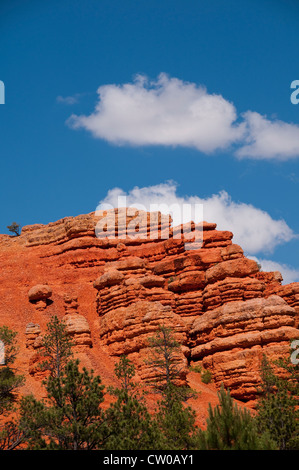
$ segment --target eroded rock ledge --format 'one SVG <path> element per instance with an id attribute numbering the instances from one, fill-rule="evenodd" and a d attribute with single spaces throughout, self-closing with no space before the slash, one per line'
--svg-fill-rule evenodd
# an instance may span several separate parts
<path id="1" fill-rule="evenodd" d="M 259 366 L 263 352 L 273 359 L 288 353 L 291 340 L 299 338 L 299 282 L 283 286 L 281 274 L 277 272 L 261 272 L 256 262 L 245 257 L 242 248 L 233 242 L 233 233 L 216 229 L 216 224 L 208 222 L 202 223 L 202 240 L 191 250 L 186 249 L 185 240 L 174 237 L 183 227 L 172 228 L 169 217 L 157 215 L 157 239 L 149 238 L 149 226 L 132 238 L 126 238 L 119 229 L 118 238 L 111 238 L 108 230 L 106 239 L 98 239 L 95 232 L 98 221 L 105 215 L 92 213 L 75 217 L 67 217 L 51 224 L 24 227 L 20 237 L 0 236 L 0 259 L 2 268 L 0 274 L 0 322 L 16 329 L 27 339 L 20 345 L 24 353 L 21 363 L 25 373 L 33 370 L 47 322 L 55 313 L 66 321 L 68 331 L 79 348 L 93 365 L 103 369 L 102 355 L 111 358 L 112 363 L 122 354 L 128 354 L 136 365 L 140 377 L 147 382 L 154 375 L 145 362 L 148 352 L 148 338 L 156 332 L 160 324 L 171 327 L 181 346 L 181 353 L 177 359 L 182 371 L 182 381 L 186 377 L 189 362 L 198 363 L 210 370 L 217 387 L 222 383 L 231 390 L 232 395 L 245 401 L 254 398 L 259 380 Z M 150 220 L 149 214 L 137 212 L 143 219 Z M 126 222 L 132 223 L 134 217 L 131 212 Z M 162 238 L 168 232 L 169 236 Z"/>

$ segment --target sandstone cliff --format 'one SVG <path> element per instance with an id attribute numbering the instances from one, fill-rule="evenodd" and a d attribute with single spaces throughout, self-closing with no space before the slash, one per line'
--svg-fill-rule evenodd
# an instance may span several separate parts
<path id="1" fill-rule="evenodd" d="M 0 234 L 0 325 L 5 324 L 18 332 L 20 351 L 17 365 L 27 378 L 23 393 L 32 391 L 42 393 L 37 367 L 39 347 L 48 322 L 53 314 L 65 319 L 69 333 L 74 339 L 76 352 L 83 364 L 94 369 L 108 385 L 115 380 L 113 373 L 114 364 L 120 354 L 127 354 L 134 361 L 140 379 L 146 382 L 153 378 L 153 372 L 146 364 L 148 349 L 148 338 L 154 334 L 160 324 L 170 326 L 181 345 L 181 354 L 178 360 L 181 365 L 182 379 L 194 385 L 196 380 L 188 365 L 199 364 L 212 372 L 213 381 L 209 389 L 202 388 L 202 399 L 213 401 L 222 381 L 234 397 L 245 402 L 254 399 L 259 381 L 259 364 L 263 353 L 275 358 L 289 353 L 290 340 L 299 338 L 298 324 L 299 310 L 299 283 L 282 285 L 280 272 L 262 273 L 256 262 L 245 257 L 241 247 L 233 243 L 233 233 L 218 230 L 215 223 L 202 222 L 202 240 L 190 249 L 186 249 L 185 240 L 174 236 L 181 228 L 170 229 L 170 219 L 160 214 L 157 218 L 157 237 L 153 239 L 147 228 L 128 239 L 120 230 L 113 239 L 108 229 L 106 238 L 96 236 L 97 225 L 106 214 L 91 214 L 67 217 L 54 223 L 24 227 L 19 238 Z M 139 213 L 148 220 L 150 214 Z M 135 218 L 129 215 L 128 224 Z"/>

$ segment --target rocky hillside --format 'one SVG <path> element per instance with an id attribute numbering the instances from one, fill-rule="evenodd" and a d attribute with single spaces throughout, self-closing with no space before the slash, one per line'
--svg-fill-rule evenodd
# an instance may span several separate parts
<path id="1" fill-rule="evenodd" d="M 162 237 L 170 225 L 169 217 L 160 216 L 157 225 L 157 238 L 149 237 L 149 230 L 142 230 L 137 237 L 127 238 L 119 231 L 117 239 L 109 237 L 109 229 L 105 239 L 97 237 L 95 229 L 106 213 L 68 217 L 47 225 L 36 225 L 24 227 L 20 236 L 0 235 L 0 322 L 17 331 L 20 348 L 17 366 L 27 377 L 22 393 L 42 393 L 38 371 L 39 347 L 48 322 L 53 314 L 65 319 L 69 333 L 76 342 L 76 352 L 83 363 L 101 375 L 103 382 L 108 384 L 114 381 L 114 363 L 121 354 L 127 354 L 135 364 L 140 379 L 146 382 L 152 378 L 153 372 L 145 363 L 148 352 L 148 338 L 154 334 L 160 324 L 170 326 L 181 345 L 181 354 L 178 359 L 182 367 L 182 378 L 201 390 L 206 403 L 215 400 L 216 392 L 222 381 L 235 398 L 247 403 L 254 399 L 259 381 L 259 365 L 263 352 L 273 358 L 288 354 L 291 340 L 299 337 L 298 325 L 299 311 L 299 283 L 282 285 L 280 272 L 262 273 L 256 262 L 245 257 L 241 247 L 233 243 L 233 233 L 217 230 L 215 223 L 203 222 L 202 241 L 187 250 L 183 239 L 172 236 L 181 228 L 170 229 L 170 237 Z M 190 372 L 190 364 L 198 364 L 212 372 L 213 382 L 207 388 L 195 380 L 196 374 Z M 127 223 L 133 220 L 128 216 Z"/>

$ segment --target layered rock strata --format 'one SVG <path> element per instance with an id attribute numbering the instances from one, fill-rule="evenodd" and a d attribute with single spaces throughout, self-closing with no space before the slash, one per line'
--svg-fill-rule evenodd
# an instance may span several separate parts
<path id="1" fill-rule="evenodd" d="M 242 301 L 233 301 L 209 311 L 205 312 L 202 316 L 195 320 L 189 333 L 192 342 L 191 355 L 192 360 L 202 360 L 203 366 L 213 371 L 215 381 L 218 386 L 222 383 L 233 391 L 233 396 L 248 400 L 255 397 L 260 379 L 259 370 L 263 354 L 270 355 L 272 359 L 287 355 L 290 347 L 290 340 L 298 338 L 298 331 L 294 326 L 294 320 L 296 313 L 282 298 L 276 295 L 272 295 L 267 298 L 258 298 Z"/>
<path id="2" fill-rule="evenodd" d="M 34 369 L 41 340 L 50 319 L 55 314 L 64 319 L 77 348 L 85 362 L 110 380 L 115 361 L 122 354 L 128 354 L 135 364 L 139 375 L 144 381 L 151 381 L 155 375 L 146 362 L 149 351 L 149 339 L 158 329 L 161 324 L 171 327 L 182 348 L 177 358 L 184 381 L 188 374 L 188 364 L 198 362 L 212 372 L 213 380 L 218 388 L 222 381 L 231 391 L 232 395 L 245 401 L 254 398 L 260 378 L 259 367 L 262 353 L 274 358 L 287 354 L 290 342 L 298 337 L 299 295 L 299 282 L 283 286 L 281 274 L 261 272 L 256 262 L 245 257 L 241 247 L 233 242 L 233 234 L 229 231 L 217 230 L 216 224 L 207 222 L 192 226 L 191 234 L 186 235 L 185 226 L 172 227 L 170 217 L 159 214 L 126 209 L 69 217 L 47 225 L 40 224 L 24 227 L 19 237 L 0 235 L 0 322 L 18 330 L 21 352 L 20 366 L 25 374 Z M 200 237 L 193 235 L 200 225 Z"/>

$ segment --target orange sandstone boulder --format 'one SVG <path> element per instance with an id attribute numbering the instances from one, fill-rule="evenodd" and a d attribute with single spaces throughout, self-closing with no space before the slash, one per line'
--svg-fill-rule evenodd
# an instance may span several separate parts
<path id="1" fill-rule="evenodd" d="M 47 285 L 36 285 L 31 288 L 28 293 L 28 297 L 30 301 L 44 300 L 49 298 L 52 296 L 52 292 L 51 288 Z"/>
<path id="2" fill-rule="evenodd" d="M 253 260 L 245 258 L 236 259 L 224 261 L 209 268 L 206 272 L 206 283 L 212 283 L 224 279 L 228 277 L 237 277 L 241 278 L 257 273 L 259 270 L 257 263 Z"/>

